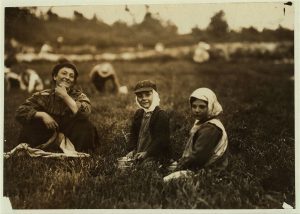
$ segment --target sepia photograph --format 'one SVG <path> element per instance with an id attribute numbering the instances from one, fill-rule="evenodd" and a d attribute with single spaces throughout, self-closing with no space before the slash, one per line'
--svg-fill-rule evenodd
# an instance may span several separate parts
<path id="1" fill-rule="evenodd" d="M 246 1 L 190 2 L 180 1 L 152 3 L 148 1 L 134 2 L 119 1 L 115 3 L 96 1 L 84 3 L 73 1 L 62 3 L 34 1 L 23 1 L 19 4 L 6 1 L 3 5 L 3 32 L 2 100 L 3 106 L 2 121 L 2 180 L 3 192 L 0 213 L 6 213 L 6 208 L 13 211 L 36 210 L 99 209 L 125 210 L 132 209 L 145 209 L 163 212 L 178 209 L 183 211 L 234 210 L 277 210 L 288 209 L 287 214 L 296 209 L 296 188 L 295 108 L 295 48 L 296 11 L 297 1 Z"/>

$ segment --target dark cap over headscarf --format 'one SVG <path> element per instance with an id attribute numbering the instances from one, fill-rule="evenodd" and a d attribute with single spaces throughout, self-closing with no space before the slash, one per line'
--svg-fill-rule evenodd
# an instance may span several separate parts
<path id="1" fill-rule="evenodd" d="M 155 83 L 150 80 L 142 80 L 144 81 L 139 81 L 136 85 L 134 89 L 134 93 L 136 93 L 146 91 L 150 91 L 154 90 L 157 91 L 157 88 Z"/>
<path id="2" fill-rule="evenodd" d="M 54 68 L 52 70 L 52 79 L 56 74 L 57 76 L 57 74 L 60 69 L 65 67 L 70 68 L 74 71 L 75 76 L 75 80 L 77 79 L 78 75 L 78 71 L 75 65 L 69 62 L 62 62 L 64 63 L 60 63 L 54 66 Z"/>

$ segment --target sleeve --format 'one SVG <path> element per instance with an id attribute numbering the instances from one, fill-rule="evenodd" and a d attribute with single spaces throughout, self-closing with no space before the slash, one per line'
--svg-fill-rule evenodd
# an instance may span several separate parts
<path id="1" fill-rule="evenodd" d="M 192 166 L 203 167 L 207 162 L 213 153 L 214 149 L 218 143 L 222 136 L 222 130 L 220 129 L 216 126 L 212 124 L 208 124 L 203 127 L 197 132 L 197 136 L 193 145 L 192 151 L 188 157 L 184 157 L 179 160 L 179 163 L 178 168 L 180 169 L 184 169 L 188 168 Z"/>
<path id="2" fill-rule="evenodd" d="M 78 108 L 77 116 L 79 114 L 84 116 L 88 116 L 91 112 L 91 104 L 89 98 L 83 93 L 81 93 L 76 99 L 75 101 Z"/>
<path id="3" fill-rule="evenodd" d="M 45 100 L 40 94 L 40 92 L 38 92 L 34 94 L 29 98 L 20 106 L 18 108 L 16 111 L 16 115 L 15 116 L 17 121 L 23 124 L 30 122 L 33 118 L 36 112 L 44 110 L 45 104 Z"/>
<path id="4" fill-rule="evenodd" d="M 162 110 L 159 113 L 157 121 L 155 123 L 152 136 L 152 142 L 147 152 L 149 156 L 159 156 L 162 152 L 164 155 L 168 155 L 166 154 L 165 154 L 168 150 L 170 141 L 170 135 L 169 122 L 169 118 L 166 112 Z"/>

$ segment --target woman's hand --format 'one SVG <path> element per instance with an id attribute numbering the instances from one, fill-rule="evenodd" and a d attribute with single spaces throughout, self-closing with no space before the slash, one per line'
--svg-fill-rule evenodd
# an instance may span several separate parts
<path id="1" fill-rule="evenodd" d="M 34 117 L 41 118 L 48 130 L 49 129 L 56 129 L 58 128 L 58 124 L 57 123 L 48 113 L 44 112 L 38 112 L 34 115 L 36 116 Z"/>
<path id="2" fill-rule="evenodd" d="M 55 94 L 61 98 L 71 110 L 75 115 L 78 111 L 78 107 L 74 99 L 70 96 L 69 95 L 67 92 L 66 87 L 62 85 L 57 85 L 55 88 Z"/>
<path id="3" fill-rule="evenodd" d="M 61 98 L 64 99 L 69 96 L 65 87 L 60 85 L 57 85 L 55 88 L 55 94 Z"/>

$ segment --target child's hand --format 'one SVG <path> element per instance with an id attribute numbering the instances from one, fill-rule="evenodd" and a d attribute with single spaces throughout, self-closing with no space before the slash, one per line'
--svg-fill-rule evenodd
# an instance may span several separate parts
<path id="1" fill-rule="evenodd" d="M 176 162 L 175 160 L 174 163 L 173 161 L 167 169 L 170 171 L 173 171 L 177 168 L 178 164 L 177 160 Z"/>
<path id="2" fill-rule="evenodd" d="M 130 152 L 125 156 L 128 158 L 133 159 L 134 157 L 135 150 L 134 152 L 134 150 Z"/>
<path id="3" fill-rule="evenodd" d="M 133 157 L 137 160 L 141 160 L 146 158 L 147 152 L 139 152 L 141 153 L 138 153 Z"/>

